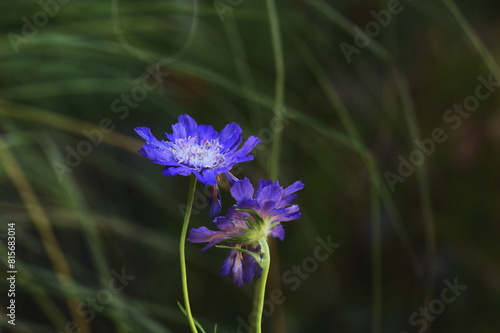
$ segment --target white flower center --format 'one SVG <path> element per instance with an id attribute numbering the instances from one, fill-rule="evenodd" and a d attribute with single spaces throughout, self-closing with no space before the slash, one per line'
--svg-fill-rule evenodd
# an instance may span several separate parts
<path id="1" fill-rule="evenodd" d="M 220 165 L 225 161 L 225 157 L 221 152 L 222 147 L 219 143 L 218 139 L 214 139 L 210 140 L 206 139 L 199 143 L 198 142 L 198 137 L 187 137 L 189 138 L 177 139 L 174 141 L 170 149 L 178 163 L 191 167 L 197 170 L 209 168 L 214 168 Z"/>

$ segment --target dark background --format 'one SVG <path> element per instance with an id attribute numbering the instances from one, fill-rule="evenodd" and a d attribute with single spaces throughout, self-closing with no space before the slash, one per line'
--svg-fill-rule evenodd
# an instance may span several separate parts
<path id="1" fill-rule="evenodd" d="M 281 132 L 272 123 L 276 73 L 266 2 L 250 1 L 199 2 L 196 10 L 191 1 L 68 1 L 64 3 L 42 0 L 45 10 L 35 1 L 3 1 L 0 7 L 0 183 L 2 331 L 13 332 L 85 332 L 188 332 L 187 322 L 175 303 L 181 300 L 178 242 L 189 180 L 185 177 L 163 177 L 159 166 L 136 153 L 142 142 L 132 128 L 146 125 L 160 139 L 181 114 L 190 114 L 201 124 L 210 124 L 219 130 L 232 121 L 242 125 L 245 138 L 253 134 L 265 141 L 254 152 L 255 160 L 240 165 L 239 175 L 256 180 L 270 177 L 270 157 L 279 153 L 279 181 L 284 187 L 300 179 L 306 186 L 298 195 L 303 218 L 286 224 L 286 239 L 276 244 L 270 288 L 283 291 L 282 305 L 268 303 L 263 332 L 424 332 L 495 332 L 500 325 L 499 200 L 500 100 L 497 86 L 469 113 L 446 112 L 474 95 L 482 79 L 500 83 L 499 57 L 500 9 L 499 1 L 403 1 L 381 28 L 370 11 L 387 13 L 387 1 L 277 1 L 284 50 L 286 121 Z M 239 289 L 218 274 L 227 250 L 215 249 L 199 254 L 200 244 L 186 244 L 192 312 L 209 333 L 217 322 L 219 332 L 248 332 L 242 323 L 250 314 L 254 284 Z M 6 242 L 8 222 L 16 221 L 16 327 L 7 324 Z M 313 260 L 319 238 L 341 244 L 323 261 Z M 442 292 L 455 280 L 468 288 L 448 304 L 442 303 Z M 194 227 L 212 224 L 200 198 L 190 224 Z M 110 281 L 123 270 L 133 278 L 117 293 L 111 293 Z M 369 42 L 356 46 L 354 25 L 364 30 L 367 25 L 374 30 Z M 430 306 L 440 313 L 427 321 L 417 312 Z M 447 139 L 430 143 L 434 130 L 442 129 Z M 428 155 L 424 155 L 415 140 L 427 142 Z M 356 49 L 347 59 L 342 50 L 348 44 Z M 224 210 L 232 203 L 230 196 L 223 190 Z M 390 188 L 387 171 L 400 178 Z M 75 330 L 70 321 L 91 321 Z M 274 139 L 281 140 L 280 152 L 272 149 Z M 412 158 L 417 166 L 399 166 Z M 151 88 L 145 89 L 142 80 L 145 75 Z M 92 307 L 92 298 L 102 299 Z"/>

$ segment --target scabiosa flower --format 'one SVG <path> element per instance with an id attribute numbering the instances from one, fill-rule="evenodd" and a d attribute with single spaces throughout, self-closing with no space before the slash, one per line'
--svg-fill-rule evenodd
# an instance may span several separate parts
<path id="1" fill-rule="evenodd" d="M 260 143 L 260 139 L 253 136 L 249 137 L 242 147 L 238 149 L 242 141 L 242 128 L 234 122 L 225 126 L 219 134 L 211 125 L 198 125 L 195 120 L 188 115 L 180 115 L 176 124 L 172 125 L 173 134 L 165 133 L 168 140 L 157 140 L 152 134 L 150 129 L 145 127 L 138 127 L 134 130 L 147 142 L 139 151 L 142 155 L 149 158 L 155 163 L 165 165 L 162 173 L 166 176 L 180 175 L 187 176 L 193 173 L 204 185 L 217 186 L 217 180 L 222 173 L 231 181 L 235 179 L 229 172 L 236 163 L 254 160 L 250 151 Z M 214 195 L 210 198 L 211 208 L 211 214 L 215 217 L 220 211 L 220 196 L 216 187 L 211 191 Z"/>
<path id="2" fill-rule="evenodd" d="M 283 240 L 285 236 L 285 232 L 281 222 L 293 220 L 300 217 L 299 206 L 291 203 L 296 199 L 296 192 L 304 187 L 303 182 L 297 181 L 285 189 L 279 185 L 278 181 L 274 182 L 262 179 L 258 182 L 258 186 L 255 192 L 248 178 L 244 178 L 233 185 L 230 191 L 237 204 L 230 208 L 225 216 L 218 217 L 213 221 L 219 230 L 214 232 L 205 227 L 195 228 L 190 230 L 187 240 L 193 243 L 209 243 L 200 251 L 204 251 L 221 242 L 228 242 L 232 248 L 221 269 L 222 276 L 230 276 L 234 284 L 240 287 L 246 283 L 250 283 L 256 275 L 260 277 L 261 269 L 256 259 L 255 254 L 259 255 L 260 247 L 258 240 L 270 236 Z"/>

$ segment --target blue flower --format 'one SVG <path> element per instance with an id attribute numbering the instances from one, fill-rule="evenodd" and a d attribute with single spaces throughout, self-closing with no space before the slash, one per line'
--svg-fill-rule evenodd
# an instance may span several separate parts
<path id="1" fill-rule="evenodd" d="M 291 203 L 296 199 L 296 192 L 304 187 L 303 182 L 297 181 L 285 189 L 279 185 L 278 181 L 274 182 L 261 179 L 255 192 L 248 178 L 244 178 L 233 185 L 230 191 L 237 204 L 230 208 L 225 216 L 217 217 L 214 222 L 219 231 L 212 231 L 205 227 L 195 228 L 190 230 L 187 240 L 193 243 L 209 243 L 201 250 L 204 251 L 221 242 L 229 242 L 231 247 L 236 248 L 231 250 L 221 269 L 222 276 L 230 276 L 234 284 L 238 286 L 251 282 L 255 276 L 260 277 L 261 268 L 254 257 L 250 253 L 258 254 L 260 250 L 259 238 L 271 236 L 283 240 L 286 232 L 280 223 L 300 218 L 299 206 Z"/>
<path id="2" fill-rule="evenodd" d="M 165 133 L 168 140 L 157 140 L 152 134 L 150 129 L 145 127 L 138 127 L 134 130 L 147 142 L 139 151 L 143 156 L 147 157 L 157 164 L 166 165 L 162 173 L 166 176 L 180 175 L 187 176 L 193 173 L 202 184 L 217 186 L 217 180 L 224 173 L 230 182 L 235 178 L 229 172 L 236 163 L 254 160 L 250 153 L 260 142 L 259 138 L 253 136 L 249 137 L 242 147 L 238 149 L 242 141 L 242 128 L 234 122 L 225 126 L 219 134 L 211 125 L 198 125 L 193 118 L 187 115 L 180 115 L 176 124 L 172 125 L 173 134 Z M 209 198 L 211 213 L 215 217 L 220 211 L 220 196 L 217 187 L 209 191 L 214 194 Z"/>

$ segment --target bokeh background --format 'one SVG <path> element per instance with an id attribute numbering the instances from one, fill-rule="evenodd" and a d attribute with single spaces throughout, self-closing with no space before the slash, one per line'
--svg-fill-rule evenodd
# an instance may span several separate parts
<path id="1" fill-rule="evenodd" d="M 179 236 L 189 180 L 185 177 L 163 177 L 160 168 L 136 153 L 142 142 L 132 129 L 147 125 L 160 138 L 182 113 L 219 130 L 229 122 L 237 122 L 244 130 L 244 136 L 257 135 L 265 141 L 254 152 L 255 160 L 241 165 L 237 174 L 256 180 L 271 177 L 270 161 L 279 156 L 278 173 L 282 186 L 301 179 L 307 186 L 298 194 L 303 218 L 286 224 L 286 241 L 275 243 L 270 288 L 283 291 L 282 304 L 267 304 L 264 332 L 497 332 L 500 323 L 500 257 L 499 237 L 500 97 L 497 84 L 489 85 L 489 96 L 463 114 L 447 110 L 475 95 L 481 80 L 500 82 L 499 58 L 500 2 L 491 0 L 463 1 L 277 1 L 277 15 L 269 15 L 268 2 L 244 0 L 170 1 L 25 0 L 0 3 L 0 194 L 1 330 L 10 332 L 188 332 L 187 323 L 176 303 L 182 299 L 178 258 Z M 208 332 L 245 332 L 251 308 L 253 285 L 237 288 L 218 273 L 227 250 L 215 249 L 199 254 L 201 244 L 186 244 L 192 312 Z M 7 323 L 7 225 L 16 222 L 17 307 L 15 327 Z M 279 20 L 285 70 L 285 108 L 282 114 L 275 108 L 276 68 L 270 20 Z M 419 161 L 415 140 L 427 140 L 440 127 L 447 138 Z M 468 287 L 441 310 L 440 300 L 447 281 Z M 202 198 L 198 200 L 191 222 L 192 227 L 212 224 Z M 313 259 L 319 238 L 339 244 L 324 262 Z M 397 175 L 402 159 L 409 160 L 411 153 L 418 165 L 389 186 L 386 172 Z M 365 41 L 353 27 L 372 29 L 372 37 Z M 389 8 L 398 13 L 380 17 L 385 26 L 378 24 L 374 15 Z M 430 306 L 440 314 L 426 318 L 417 312 Z M 222 190 L 226 210 L 231 201 L 227 190 Z M 112 278 L 125 272 L 122 288 Z M 283 129 L 271 119 L 283 117 Z"/>

